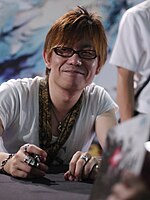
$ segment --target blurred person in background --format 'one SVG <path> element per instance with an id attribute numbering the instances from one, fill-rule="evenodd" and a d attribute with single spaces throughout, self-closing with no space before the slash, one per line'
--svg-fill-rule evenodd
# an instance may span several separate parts
<path id="1" fill-rule="evenodd" d="M 110 63 L 117 66 L 118 77 L 117 80 L 117 102 L 119 106 L 120 114 L 120 118 L 121 122 L 127 120 L 140 113 L 145 114 L 150 113 L 150 81 L 149 83 L 150 77 L 150 1 L 147 0 L 127 10 L 124 14 L 121 20 L 116 41 L 110 60 Z"/>

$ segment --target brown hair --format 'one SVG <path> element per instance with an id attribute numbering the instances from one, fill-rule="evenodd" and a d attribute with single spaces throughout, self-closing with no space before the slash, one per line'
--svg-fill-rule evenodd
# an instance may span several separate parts
<path id="1" fill-rule="evenodd" d="M 107 55 L 107 41 L 104 28 L 102 24 L 100 16 L 99 16 L 95 13 L 89 13 L 85 8 L 77 6 L 79 7 L 75 8 L 77 9 L 71 10 L 58 19 L 53 25 L 47 34 L 45 41 L 44 48 L 44 52 L 45 52 L 49 55 L 51 54 L 52 50 L 52 48 L 58 45 L 64 46 L 66 45 L 70 45 L 70 46 L 74 44 L 74 41 L 77 41 L 85 37 L 86 38 L 91 39 L 95 48 L 97 56 L 100 56 L 100 68 L 105 63 Z"/>

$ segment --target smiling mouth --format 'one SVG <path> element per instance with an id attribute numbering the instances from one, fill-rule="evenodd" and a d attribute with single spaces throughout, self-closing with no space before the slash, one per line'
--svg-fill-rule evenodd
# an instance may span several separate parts
<path id="1" fill-rule="evenodd" d="M 63 70 L 63 72 L 74 74 L 79 74 L 84 75 L 85 73 L 80 71 L 74 70 Z"/>

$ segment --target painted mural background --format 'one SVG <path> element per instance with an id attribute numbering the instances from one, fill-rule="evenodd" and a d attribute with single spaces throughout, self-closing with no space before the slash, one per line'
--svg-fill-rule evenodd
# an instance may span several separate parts
<path id="1" fill-rule="evenodd" d="M 119 22 L 122 15 L 126 9 L 135 5 L 143 1 L 139 0 L 72 0 L 30 0 L 0 0 L 0 83 L 12 78 L 33 77 L 37 75 L 44 75 L 45 71 L 45 68 L 42 56 L 42 52 L 44 40 L 47 32 L 54 21 L 60 16 L 68 10 L 76 6 L 77 5 L 81 5 L 91 10 L 94 10 L 100 13 L 103 19 L 103 23 L 107 34 L 109 47 L 108 50 L 108 59 L 114 44 L 116 37 Z M 95 78 L 95 82 L 103 86 L 112 93 L 115 89 L 115 82 L 116 74 L 115 67 L 110 67 L 107 61 L 101 74 Z M 106 74 L 108 78 L 106 80 Z"/>

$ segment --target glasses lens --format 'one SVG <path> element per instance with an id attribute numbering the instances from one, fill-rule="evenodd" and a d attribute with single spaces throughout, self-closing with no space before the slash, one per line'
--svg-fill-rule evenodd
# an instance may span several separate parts
<path id="1" fill-rule="evenodd" d="M 63 57 L 71 57 L 73 54 L 73 50 L 69 48 L 63 47 L 57 47 L 55 48 L 54 49 L 55 53 L 58 55 L 59 55 Z"/>
<path id="2" fill-rule="evenodd" d="M 97 57 L 95 56 L 97 56 L 95 51 L 93 50 L 81 50 L 80 52 L 79 50 L 79 55 L 81 58 L 88 59 L 93 59 Z"/>
<path id="3" fill-rule="evenodd" d="M 97 57 L 96 52 L 93 50 L 82 50 L 76 51 L 70 48 L 64 47 L 55 47 L 54 50 L 55 53 L 60 56 L 65 57 L 70 57 L 75 53 L 77 53 L 78 54 L 80 58 L 87 59 L 93 59 Z"/>

